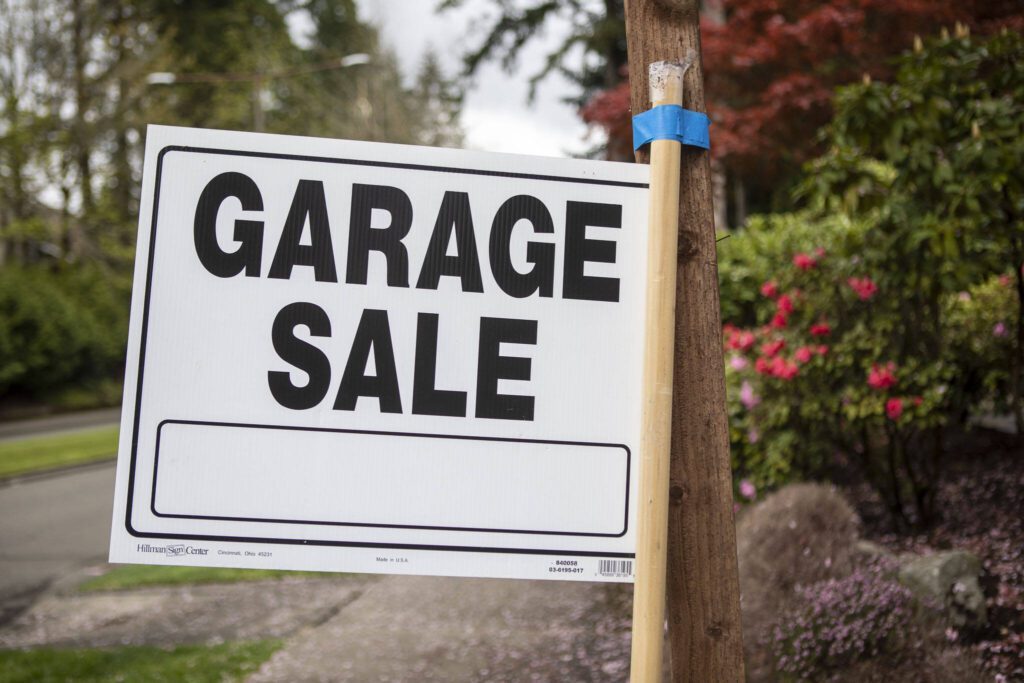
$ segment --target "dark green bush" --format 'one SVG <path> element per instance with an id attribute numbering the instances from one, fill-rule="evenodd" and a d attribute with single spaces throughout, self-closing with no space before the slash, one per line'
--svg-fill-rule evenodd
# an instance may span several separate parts
<path id="1" fill-rule="evenodd" d="M 42 267 L 14 267 L 0 269 L 0 396 L 14 393 L 36 396 L 70 384 L 115 375 L 123 365 L 127 328 L 128 306 L 128 289 L 124 278 L 106 274 L 96 266 L 56 271 Z"/>

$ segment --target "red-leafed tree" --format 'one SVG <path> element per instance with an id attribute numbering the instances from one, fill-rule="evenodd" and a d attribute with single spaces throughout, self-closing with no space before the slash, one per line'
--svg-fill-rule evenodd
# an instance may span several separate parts
<path id="1" fill-rule="evenodd" d="M 832 93 L 836 86 L 866 77 L 887 78 L 893 56 L 912 47 L 915 36 L 928 35 L 960 22 L 977 31 L 988 32 L 1003 26 L 1024 30 L 1024 6 L 1017 0 L 764 0 L 722 0 L 717 7 L 706 1 L 702 28 L 707 100 L 714 125 L 712 132 L 712 154 L 725 168 L 732 183 L 742 183 L 756 208 L 768 210 L 786 201 L 790 182 L 805 161 L 821 152 L 816 131 L 830 119 Z M 581 111 L 584 121 L 604 128 L 609 136 L 609 157 L 620 158 L 629 151 L 630 125 L 628 82 L 595 95 Z"/>

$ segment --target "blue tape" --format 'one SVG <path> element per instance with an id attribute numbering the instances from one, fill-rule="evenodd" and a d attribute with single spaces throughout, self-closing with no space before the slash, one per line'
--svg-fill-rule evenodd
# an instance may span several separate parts
<path id="1" fill-rule="evenodd" d="M 706 114 L 687 110 L 678 105 L 660 105 L 633 117 L 633 138 L 635 151 L 655 139 L 665 139 L 676 140 L 682 144 L 709 149 L 710 145 L 709 135 L 710 119 Z"/>

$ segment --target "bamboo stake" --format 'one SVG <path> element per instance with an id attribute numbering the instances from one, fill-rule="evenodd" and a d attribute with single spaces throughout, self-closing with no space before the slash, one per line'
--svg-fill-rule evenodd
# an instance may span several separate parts
<path id="1" fill-rule="evenodd" d="M 649 276 L 647 280 L 642 424 L 636 568 L 634 595 L 631 666 L 631 683 L 657 683 L 661 681 L 665 616 L 668 508 L 673 382 L 678 227 L 681 144 L 673 140 L 656 140 L 651 143 L 651 165 L 648 233 Z M 650 96 L 653 106 L 682 103 L 683 77 L 692 60 L 692 55 L 684 62 L 657 62 L 649 66 Z"/>

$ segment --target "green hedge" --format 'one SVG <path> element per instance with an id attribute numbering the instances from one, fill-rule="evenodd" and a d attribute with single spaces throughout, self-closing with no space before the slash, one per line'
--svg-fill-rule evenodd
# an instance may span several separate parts
<path id="1" fill-rule="evenodd" d="M 0 396 L 11 393 L 39 396 L 58 388 L 82 382 L 114 376 L 123 366 L 127 333 L 128 305 L 130 288 L 126 277 L 107 272 L 96 266 L 84 266 L 54 270 L 49 267 L 8 266 L 0 270 Z"/>

